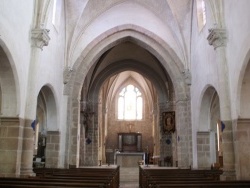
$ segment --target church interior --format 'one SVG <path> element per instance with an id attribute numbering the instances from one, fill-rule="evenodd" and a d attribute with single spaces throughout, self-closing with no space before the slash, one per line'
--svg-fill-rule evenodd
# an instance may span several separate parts
<path id="1" fill-rule="evenodd" d="M 250 0 L 74 0 L 0 0 L 0 177 L 32 177 L 38 175 L 40 169 L 51 169 L 112 168 L 118 167 L 120 173 L 127 168 L 135 168 L 137 173 L 147 167 L 170 170 L 182 169 L 203 170 L 217 170 L 221 172 L 219 176 L 219 180 L 248 181 L 250 186 L 250 21 Z M 137 174 L 137 186 L 143 187 L 141 177 Z M 112 187 L 120 187 L 117 181 Z"/>

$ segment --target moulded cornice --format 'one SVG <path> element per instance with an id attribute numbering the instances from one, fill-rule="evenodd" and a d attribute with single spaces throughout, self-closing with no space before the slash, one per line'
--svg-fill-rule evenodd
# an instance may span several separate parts
<path id="1" fill-rule="evenodd" d="M 31 32 L 32 46 L 39 48 L 40 48 L 42 51 L 44 46 L 48 46 L 50 38 L 48 34 L 49 34 L 49 30 L 47 29 L 35 28 L 37 29 L 33 29 Z"/>
<path id="2" fill-rule="evenodd" d="M 216 28 L 213 28 L 208 30 L 209 31 L 209 35 L 208 35 L 207 39 L 209 43 L 209 44 L 214 46 L 214 50 L 215 49 L 219 47 L 226 46 L 226 42 L 227 38 L 226 34 L 226 30 L 221 28 L 220 29 Z"/>

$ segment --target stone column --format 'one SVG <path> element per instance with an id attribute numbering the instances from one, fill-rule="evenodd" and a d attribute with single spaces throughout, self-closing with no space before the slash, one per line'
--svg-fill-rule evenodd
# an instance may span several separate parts
<path id="1" fill-rule="evenodd" d="M 223 174 L 221 177 L 222 180 L 236 179 L 235 172 L 235 165 L 234 148 L 233 144 L 232 123 L 231 112 L 230 97 L 230 93 L 228 79 L 228 67 L 226 57 L 226 30 L 221 28 L 214 28 L 209 30 L 209 34 L 207 38 L 210 45 L 213 45 L 216 55 L 216 62 L 218 66 L 218 74 L 219 90 L 218 90 L 220 101 L 220 107 L 221 121 L 225 124 L 225 128 L 223 131 L 222 137 L 223 157 Z"/>
<path id="2" fill-rule="evenodd" d="M 98 114 L 97 112 L 98 108 L 98 104 L 97 102 L 93 102 L 89 101 L 87 105 L 88 106 L 86 114 L 87 112 L 88 114 L 88 121 L 86 129 L 86 138 L 85 147 L 86 149 L 85 154 L 84 165 L 89 166 L 94 166 L 98 165 Z"/>
<path id="3" fill-rule="evenodd" d="M 178 167 L 182 168 L 186 168 L 192 166 L 192 131 L 191 127 L 190 108 L 190 100 L 188 99 L 184 99 L 176 102 L 176 128 L 177 152 L 177 159 Z"/>
<path id="4" fill-rule="evenodd" d="M 32 30 L 31 31 L 32 46 L 31 53 L 31 58 L 29 68 L 28 83 L 27 90 L 26 103 L 24 119 L 23 136 L 22 152 L 21 165 L 20 175 L 23 176 L 34 176 L 32 164 L 33 164 L 33 156 L 34 132 L 32 128 L 31 129 L 31 124 L 36 118 L 37 93 L 38 92 L 36 88 L 36 83 L 38 72 L 39 56 L 43 47 L 43 46 L 47 46 L 50 39 L 48 35 L 49 30 L 42 28 L 36 28 Z"/>

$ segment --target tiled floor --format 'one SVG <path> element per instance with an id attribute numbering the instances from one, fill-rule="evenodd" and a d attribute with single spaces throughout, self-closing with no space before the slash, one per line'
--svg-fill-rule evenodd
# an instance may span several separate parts
<path id="1" fill-rule="evenodd" d="M 124 182 L 120 184 L 120 188 L 139 188 L 139 186 L 138 182 Z"/>
<path id="2" fill-rule="evenodd" d="M 137 167 L 126 167 L 128 168 L 124 167 L 120 167 L 120 188 L 139 188 L 139 168 Z"/>

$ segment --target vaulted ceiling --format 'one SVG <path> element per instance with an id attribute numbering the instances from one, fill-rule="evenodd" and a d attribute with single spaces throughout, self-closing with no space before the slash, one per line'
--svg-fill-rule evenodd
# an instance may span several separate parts
<path id="1" fill-rule="evenodd" d="M 190 38 L 191 32 L 192 0 L 112 0 L 72 0 L 70 1 L 65 1 L 66 13 L 66 24 L 67 58 L 70 64 L 72 65 L 79 54 L 80 46 L 86 43 L 94 40 L 102 33 L 112 28 L 118 27 L 125 24 L 137 25 L 149 31 L 154 33 L 161 38 L 166 41 L 181 60 L 187 69 L 189 65 Z"/>
<path id="2" fill-rule="evenodd" d="M 102 34 L 114 28 L 129 24 L 138 26 L 145 30 L 153 33 L 158 37 L 169 45 L 172 50 L 178 57 L 185 68 L 189 69 L 190 40 L 191 30 L 192 0 L 156 0 L 122 0 L 72 0 L 70 1 L 65 1 L 66 5 L 66 25 L 67 57 L 68 66 L 72 66 L 77 58 L 81 54 L 81 50 L 89 44 L 97 39 Z M 119 88 L 119 86 L 129 79 L 134 80 L 148 93 L 148 97 L 152 99 L 156 98 L 155 94 L 155 90 L 165 95 L 166 99 L 172 98 L 173 92 L 172 83 L 168 74 L 157 59 L 142 45 L 138 45 L 132 40 L 129 39 L 124 42 L 120 43 L 108 50 L 97 60 L 88 73 L 84 86 L 88 93 L 97 93 L 103 84 L 105 83 L 107 99 L 112 97 Z"/>

